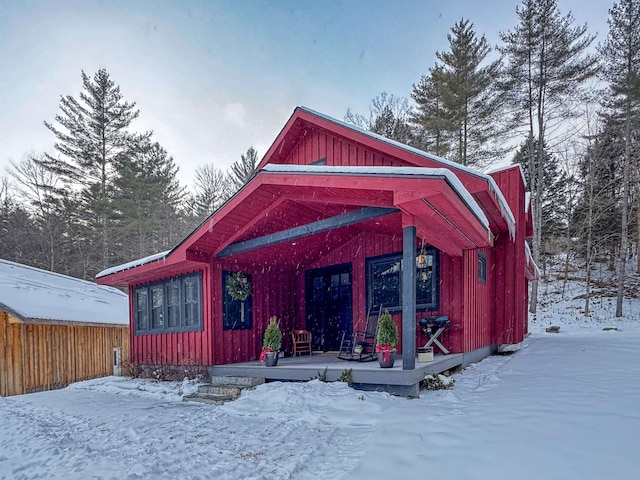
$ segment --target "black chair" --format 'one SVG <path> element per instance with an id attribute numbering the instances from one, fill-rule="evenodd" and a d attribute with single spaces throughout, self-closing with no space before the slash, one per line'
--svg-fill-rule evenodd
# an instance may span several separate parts
<path id="1" fill-rule="evenodd" d="M 371 361 L 377 358 L 375 350 L 377 338 L 378 322 L 382 312 L 382 307 L 381 305 L 376 312 L 375 307 L 370 307 L 367 316 L 365 330 L 357 330 L 353 332 L 351 336 L 347 336 L 346 332 L 343 332 L 340 349 L 338 356 L 339 359 L 364 362 L 365 361 Z"/>

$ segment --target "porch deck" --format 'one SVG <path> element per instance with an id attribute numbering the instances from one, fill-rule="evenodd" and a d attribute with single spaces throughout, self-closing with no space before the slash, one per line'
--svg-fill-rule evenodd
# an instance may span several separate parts
<path id="1" fill-rule="evenodd" d="M 372 391 L 385 391 L 398 395 L 410 397 L 418 396 L 420 382 L 424 379 L 426 375 L 439 373 L 462 366 L 464 359 L 462 354 L 436 355 L 433 361 L 425 363 L 416 363 L 415 370 L 402 370 L 402 358 L 398 356 L 392 368 L 380 368 L 377 361 L 365 362 L 349 361 L 338 359 L 336 353 L 315 353 L 311 356 L 305 356 L 280 358 L 276 367 L 269 368 L 259 361 L 253 361 L 240 363 L 211 366 L 208 369 L 210 376 L 243 376 L 260 377 L 273 381 L 307 381 L 326 372 L 327 381 L 336 381 L 345 369 L 352 369 L 353 387 L 358 389 Z"/>

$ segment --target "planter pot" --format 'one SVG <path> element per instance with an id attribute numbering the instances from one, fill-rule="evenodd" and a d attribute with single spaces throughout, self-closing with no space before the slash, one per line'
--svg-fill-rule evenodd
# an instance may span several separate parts
<path id="1" fill-rule="evenodd" d="M 277 365 L 278 361 L 278 352 L 267 352 L 265 356 L 264 362 L 265 366 L 269 367 L 273 367 Z"/>
<path id="2" fill-rule="evenodd" d="M 379 352 L 377 353 L 378 357 L 378 361 L 381 368 L 392 368 L 394 364 L 396 357 L 396 349 L 394 349 L 389 352 L 389 360 L 387 361 L 386 362 L 384 358 L 385 356 L 384 352 Z"/>

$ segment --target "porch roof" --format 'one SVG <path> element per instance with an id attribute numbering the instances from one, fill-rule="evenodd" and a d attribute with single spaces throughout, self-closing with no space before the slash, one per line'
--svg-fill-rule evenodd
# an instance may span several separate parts
<path id="1" fill-rule="evenodd" d="M 181 269 L 199 267 L 200 262 L 209 262 L 214 258 L 225 258 L 241 265 L 267 264 L 294 268 L 314 261 L 362 233 L 401 235 L 403 226 L 415 224 L 419 238 L 450 255 L 461 255 L 464 249 L 492 246 L 493 238 L 489 222 L 482 209 L 454 173 L 444 168 L 398 167 L 348 167 L 281 165 L 265 165 L 250 182 L 173 250 L 106 270 L 97 275 L 101 283 L 123 285 L 140 282 L 152 276 L 171 275 Z"/>

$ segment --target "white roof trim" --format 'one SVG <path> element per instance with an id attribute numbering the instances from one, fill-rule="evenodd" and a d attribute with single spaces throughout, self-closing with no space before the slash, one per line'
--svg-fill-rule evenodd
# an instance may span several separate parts
<path id="1" fill-rule="evenodd" d="M 306 174 L 351 175 L 396 177 L 405 176 L 416 178 L 444 177 L 453 189 L 477 218 L 486 230 L 490 232 L 489 221 L 477 202 L 455 174 L 446 168 L 408 167 L 366 166 L 359 167 L 349 166 L 324 166 L 280 164 L 266 164 L 260 172 L 273 173 Z"/>
<path id="2" fill-rule="evenodd" d="M 171 251 L 172 250 L 168 250 L 163 252 L 158 253 L 136 260 L 123 264 L 105 269 L 97 274 L 95 278 L 99 278 L 116 273 L 136 267 L 141 266 L 154 261 L 166 258 Z"/>

